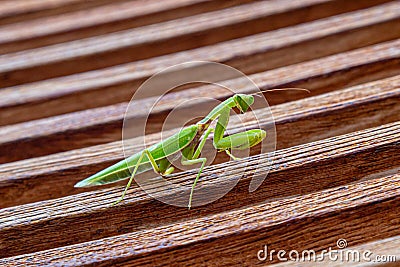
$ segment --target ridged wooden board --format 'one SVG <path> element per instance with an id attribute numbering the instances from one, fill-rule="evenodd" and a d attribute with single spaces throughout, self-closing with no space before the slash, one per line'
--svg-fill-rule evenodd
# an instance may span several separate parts
<path id="1" fill-rule="evenodd" d="M 362 129 L 400 120 L 400 107 L 399 103 L 400 91 L 400 75 L 395 77 L 373 82 L 326 94 L 275 106 L 271 110 L 274 116 L 278 134 L 277 148 L 284 148 Z M 3 207 L 63 196 L 70 194 L 78 191 L 73 188 L 73 184 L 89 175 L 95 170 L 99 170 L 114 162 L 123 158 L 123 153 L 120 140 L 112 143 L 79 149 L 57 154 L 0 165 L 0 182 L 1 202 Z M 247 119 L 245 114 L 241 119 L 241 123 L 233 119 L 229 129 L 234 129 L 244 124 L 250 128 L 257 127 L 256 121 L 252 121 L 253 117 Z M 149 145 L 160 140 L 160 133 L 155 133 L 147 137 L 147 144 Z M 138 143 L 134 149 L 136 152 L 143 148 L 140 136 L 134 143 Z M 257 117 L 261 117 L 265 110 L 255 110 Z M 271 122 L 261 120 L 257 123 L 261 126 Z M 223 160 L 225 155 L 219 155 L 216 162 Z M 174 134 L 178 129 L 169 131 Z M 49 144 L 49 139 L 42 142 Z M 368 120 L 372 117 L 380 119 Z"/>
<path id="2" fill-rule="evenodd" d="M 137 87 L 147 78 L 166 67 L 188 61 L 206 60 L 224 63 L 237 68 L 246 73 L 253 73 L 313 59 L 381 42 L 398 38 L 400 30 L 396 18 L 396 5 L 390 3 L 386 5 L 339 16 L 295 26 L 218 44 L 168 55 L 130 63 L 85 73 L 2 89 L 3 96 L 0 100 L 0 111 L 4 112 L 0 124 L 7 124 L 49 116 L 79 110 L 128 101 Z M 40 79 L 39 74 L 23 71 L 23 78 Z M 15 63 L 14 59 L 9 58 L 4 61 L 8 66 Z M 43 66 L 35 68 L 45 75 Z M 5 75 L 7 81 L 13 78 L 9 75 Z M 54 73 L 55 68 L 51 68 L 48 74 Z M 21 55 L 22 63 L 27 57 Z M 90 65 L 97 61 L 89 61 Z M 78 67 L 74 64 L 74 71 Z M 63 67 L 64 63 L 58 66 Z M 27 112 L 31 110 L 36 112 Z"/>
<path id="3" fill-rule="evenodd" d="M 261 23 L 260 27 L 253 26 L 249 32 L 247 23 L 243 23 L 247 14 L 250 10 L 257 11 L 254 15 L 254 19 L 265 14 L 266 20 L 272 15 L 277 15 L 273 11 L 274 9 L 285 10 L 289 8 L 289 2 L 293 6 L 303 6 L 304 10 L 309 11 L 304 6 L 305 1 L 277 1 L 276 8 L 270 6 L 273 2 L 265 1 L 248 4 L 247 11 L 240 7 L 235 7 L 235 13 L 226 10 L 218 11 L 214 16 L 214 20 L 203 14 L 198 18 L 189 17 L 187 22 L 179 20 L 167 22 L 163 31 L 160 25 L 152 25 L 131 30 L 137 32 L 125 32 L 102 36 L 98 38 L 90 38 L 68 43 L 14 53 L 0 56 L 0 71 L 2 79 L 0 85 L 8 86 L 74 73 L 81 71 L 90 70 L 140 59 L 197 47 L 247 35 L 257 33 L 257 28 L 265 30 L 265 23 Z M 380 34 L 376 36 L 372 34 L 368 36 L 370 44 L 374 42 L 374 37 L 379 39 L 379 41 L 391 39 L 398 37 L 397 24 L 399 9 L 397 4 L 389 3 L 384 5 L 356 12 L 356 14 L 344 14 L 345 17 L 334 17 L 325 22 L 315 23 L 314 26 L 319 28 L 331 25 L 331 30 L 348 32 L 352 26 L 362 31 L 363 26 L 375 24 L 380 30 Z M 289 14 L 281 14 L 286 18 L 279 17 L 275 20 L 280 21 L 294 20 L 293 16 L 286 16 Z M 225 31 L 226 26 L 240 24 L 243 29 L 235 27 L 235 31 Z M 197 33 L 196 38 L 190 39 L 183 36 Z M 176 24 L 187 26 L 176 32 Z M 298 19 L 304 20 L 307 16 L 300 14 Z M 204 23 L 203 30 L 199 32 L 198 26 Z M 269 40 L 279 36 L 266 36 Z M 155 35 L 153 31 L 160 31 L 160 35 Z M 338 21 L 347 21 L 339 26 Z M 206 36 L 197 36 L 203 31 Z M 321 0 L 309 0 L 305 3 L 312 1 L 323 1 Z M 103 60 L 93 60 L 99 57 Z M 296 32 L 291 32 L 291 37 Z M 178 37 L 180 42 L 175 42 Z M 391 29 L 389 32 L 383 29 Z M 203 42 L 199 43 L 199 37 Z"/>
<path id="4" fill-rule="evenodd" d="M 5 53 L 14 52 L 68 41 L 81 39 L 103 34 L 110 33 L 178 18 L 230 7 L 236 5 L 253 1 L 251 0 L 209 1 L 205 0 L 164 0 L 162 5 L 155 1 L 140 0 L 133 2 L 131 1 L 117 2 L 91 9 L 89 13 L 86 9 L 55 16 L 47 17 L 22 22 L 0 27 L 0 52 Z M 48 24 L 49 26 L 44 28 L 42 24 Z M 29 31 L 23 30 L 29 27 Z"/>
<path id="5" fill-rule="evenodd" d="M 199 0 L 86 0 L 13 1 L 7 0 L 0 3 L 0 266 L 315 266 L 398 266 L 400 259 L 399 239 L 400 233 L 400 38 L 400 1 L 380 0 L 351 1 L 343 0 L 235 0 L 221 1 Z M 286 91 L 264 92 L 270 107 L 254 104 L 252 112 L 232 115 L 227 129 L 230 134 L 257 128 L 267 129 L 268 149 L 277 148 L 274 153 L 261 152 L 260 144 L 253 148 L 249 157 L 231 162 L 225 153 L 218 153 L 205 169 L 196 185 L 192 210 L 187 209 L 189 194 L 198 166 L 192 166 L 168 176 L 169 186 L 163 188 L 156 180 L 160 177 L 152 171 L 136 176 L 137 182 L 147 181 L 147 191 L 134 182 L 124 201 L 115 206 L 111 206 L 121 195 L 126 181 L 101 187 L 73 188 L 75 183 L 124 158 L 123 150 L 138 151 L 172 134 L 187 121 L 186 115 L 209 112 L 216 104 L 208 99 L 224 100 L 233 94 L 219 86 L 195 83 L 179 87 L 165 95 L 147 121 L 145 136 L 138 130 L 147 115 L 145 110 L 158 96 L 158 90 L 170 85 L 169 81 L 195 73 L 241 93 L 253 92 L 243 78 L 221 74 L 199 63 L 186 72 L 172 71 L 161 84 L 148 90 L 134 102 L 135 112 L 129 115 L 136 134 L 124 148 L 121 140 L 123 120 L 132 95 L 146 79 L 170 66 L 189 61 L 210 61 L 229 65 L 248 75 L 261 90 L 290 87 L 306 88 L 310 91 Z M 283 262 L 276 257 L 271 260 L 259 260 L 256 254 L 265 247 L 276 250 L 313 250 L 317 252 L 336 247 L 338 239 L 346 239 L 347 249 L 368 250 L 381 255 L 395 255 L 397 262 L 345 263 L 326 259 L 322 262 Z M 249 191 L 254 185 L 253 172 L 260 179 L 266 177 L 255 191 Z M 227 186 L 234 187 L 220 199 L 210 201 Z M 165 121 L 172 113 L 176 121 L 165 129 Z M 191 100 L 190 105 L 178 106 L 181 100 Z M 159 200 L 179 203 L 179 208 Z M 212 149 L 211 135 L 205 150 Z M 211 203 L 200 205 L 206 199 Z"/>
<path id="6" fill-rule="evenodd" d="M 102 5 L 113 2 L 120 2 L 126 0 L 43 0 L 39 1 L 33 0 L 16 1 L 12 0 L 3 0 L 0 9 L 0 24 L 4 24 L 27 20 L 35 18 L 56 15 L 68 12 L 85 9 Z"/>
<path id="7" fill-rule="evenodd" d="M 123 118 L 127 108 L 127 103 L 120 104 L 94 109 L 8 126 L 0 127 L 0 162 L 7 162 L 54 153 L 117 140 L 121 139 L 121 133 Z M 309 88 L 312 95 L 324 93 L 349 85 L 356 84 L 400 73 L 400 42 L 398 40 L 360 49 L 346 53 L 286 67 L 257 74 L 250 76 L 263 91 L 272 87 L 295 86 Z M 171 94 L 161 105 L 162 109 L 157 109 L 156 114 L 150 118 L 148 133 L 160 131 L 160 125 L 168 113 L 177 103 L 173 100 L 189 99 L 200 97 L 211 97 L 219 99 L 223 99 L 229 96 L 225 90 L 214 86 L 203 86 Z M 276 104 L 302 97 L 310 96 L 303 92 L 280 92 L 273 94 L 265 94 L 270 104 Z M 141 107 L 151 105 L 153 99 L 144 99 L 134 104 Z M 145 111 L 138 109 L 136 115 L 139 121 L 147 115 Z M 234 80 L 221 83 L 229 87 L 238 82 Z M 235 86 L 244 92 L 253 88 Z M 360 73 L 369 75 L 360 77 Z M 197 108 L 204 108 L 204 103 Z M 398 45 L 399 49 L 392 49 Z"/>
<path id="8" fill-rule="evenodd" d="M 395 162 L 399 160 L 400 124 L 396 123 L 332 138 L 289 148 L 280 151 L 275 154 L 270 172 L 262 187 L 252 193 L 248 192 L 249 178 L 245 175 L 252 172 L 255 167 L 243 165 L 240 161 L 227 163 L 206 168 L 201 182 L 211 182 L 221 170 L 225 171 L 224 176 L 227 181 L 234 179 L 235 175 L 244 174 L 237 186 L 223 198 L 198 210 L 190 211 L 186 209 L 168 206 L 149 197 L 138 187 L 129 191 L 129 195 L 119 207 L 109 207 L 121 193 L 122 187 L 100 190 L 34 204 L 3 209 L 1 213 L 1 219 L 2 256 L 13 255 L 47 249 L 54 245 L 59 246 L 123 233 L 175 222 L 199 216 L 204 216 L 272 199 L 289 197 L 294 195 L 308 193 L 335 186 L 343 186 L 374 174 L 387 172 L 396 168 Z M 189 189 L 195 172 L 190 171 L 174 175 L 170 179 L 179 181 Z M 265 165 L 268 154 L 248 159 Z M 162 190 L 156 194 L 170 194 L 172 198 L 177 193 Z M 397 183 L 390 183 L 397 194 L 400 193 Z M 261 166 L 256 173 L 261 174 L 267 170 Z M 13 252 L 6 250 L 10 245 L 14 248 Z M 43 243 L 44 237 L 49 241 Z"/>

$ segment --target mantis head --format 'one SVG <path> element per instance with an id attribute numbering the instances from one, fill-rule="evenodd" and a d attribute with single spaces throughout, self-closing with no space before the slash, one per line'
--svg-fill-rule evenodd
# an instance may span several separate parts
<path id="1" fill-rule="evenodd" d="M 254 97 L 251 95 L 241 94 L 238 94 L 234 95 L 234 100 L 236 104 L 236 107 L 243 113 L 245 113 L 248 109 L 254 102 Z"/>

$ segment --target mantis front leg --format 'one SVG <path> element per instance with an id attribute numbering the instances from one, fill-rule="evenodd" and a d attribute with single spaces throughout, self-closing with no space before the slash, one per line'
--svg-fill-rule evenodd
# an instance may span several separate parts
<path id="1" fill-rule="evenodd" d="M 266 137 L 266 133 L 264 130 L 260 129 L 249 130 L 247 131 L 223 137 L 224 133 L 226 132 L 226 128 L 229 122 L 230 108 L 227 107 L 220 112 L 215 130 L 213 142 L 214 147 L 220 151 L 224 151 L 234 160 L 240 160 L 231 154 L 231 151 L 235 149 L 237 150 L 241 150 L 253 147 L 262 141 Z"/>
<path id="2" fill-rule="evenodd" d="M 202 139 L 193 155 L 190 159 L 184 158 L 183 156 L 181 161 L 182 165 L 191 165 L 199 163 L 202 163 L 200 167 L 199 171 L 192 186 L 190 194 L 188 207 L 190 210 L 193 197 L 194 189 L 205 166 L 207 159 L 205 158 L 199 158 L 201 152 L 205 144 L 206 140 L 209 135 L 214 129 L 212 128 L 208 128 L 204 135 L 203 139 Z"/>
<path id="3" fill-rule="evenodd" d="M 249 148 L 261 142 L 266 136 L 266 131 L 259 129 L 251 130 L 235 134 L 223 138 L 225 131 L 228 124 L 231 107 L 227 106 L 219 109 L 217 119 L 218 117 L 217 125 L 214 129 L 210 127 L 206 131 L 202 140 L 194 153 L 192 157 L 188 156 L 187 158 L 183 157 L 181 161 L 183 165 L 190 165 L 200 163 L 202 164 L 196 177 L 191 190 L 188 207 L 190 210 L 194 191 L 194 189 L 197 183 L 206 163 L 207 158 L 198 158 L 204 146 L 206 140 L 210 133 L 214 132 L 213 144 L 215 148 L 221 151 L 225 151 L 232 159 L 236 160 L 240 159 L 231 154 L 229 150 L 236 149 L 240 150 Z"/>

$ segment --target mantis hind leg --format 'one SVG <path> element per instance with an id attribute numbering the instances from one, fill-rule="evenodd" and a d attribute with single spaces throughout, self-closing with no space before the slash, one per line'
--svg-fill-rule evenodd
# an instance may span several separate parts
<path id="1" fill-rule="evenodd" d="M 164 158 L 162 159 L 157 161 L 158 166 L 159 168 L 158 172 L 155 169 L 156 173 L 162 174 L 161 175 L 163 176 L 171 174 L 174 170 L 174 167 L 170 166 L 172 165 L 168 158 Z"/>
<path id="2" fill-rule="evenodd" d="M 155 172 L 159 173 L 160 171 L 158 166 L 150 152 L 146 149 L 145 149 L 140 156 L 136 164 L 129 180 L 120 199 L 113 203 L 113 206 L 121 202 L 124 198 L 127 192 L 133 181 L 133 179 L 139 167 L 143 160 L 145 154 L 147 156 Z"/>
<path id="3" fill-rule="evenodd" d="M 231 154 L 232 153 L 228 151 L 230 150 L 225 150 L 225 152 L 228 156 L 234 160 L 238 160 L 243 159 L 238 157 L 237 157 Z"/>

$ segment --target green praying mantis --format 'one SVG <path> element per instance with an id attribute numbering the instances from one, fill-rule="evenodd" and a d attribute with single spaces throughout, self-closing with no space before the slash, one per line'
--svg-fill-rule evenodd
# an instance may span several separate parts
<path id="1" fill-rule="evenodd" d="M 182 155 L 181 160 L 182 165 L 202 164 L 192 185 L 187 208 L 191 208 L 194 190 L 196 185 L 208 159 L 200 156 L 208 136 L 213 132 L 213 146 L 220 152 L 224 152 L 235 161 L 239 159 L 232 155 L 232 150 L 242 150 L 250 148 L 260 143 L 266 136 L 266 131 L 259 129 L 254 129 L 234 134 L 224 137 L 229 120 L 230 112 L 233 108 L 237 108 L 241 113 L 245 113 L 254 102 L 254 96 L 247 94 L 235 94 L 219 104 L 205 117 L 196 124 L 182 128 L 179 132 L 162 141 L 151 146 L 77 183 L 74 187 L 87 187 L 107 184 L 130 178 L 120 199 L 113 204 L 116 204 L 123 200 L 135 176 L 136 175 L 153 169 L 158 174 L 164 176 L 172 173 L 174 169 L 168 157 L 177 155 L 180 151 Z M 209 126 L 215 121 L 217 121 L 215 128 Z M 300 88 L 285 88 L 288 89 L 297 89 L 306 90 Z M 286 90 L 284 89 L 272 89 L 275 90 Z M 129 170 L 133 168 L 132 174 Z"/>

